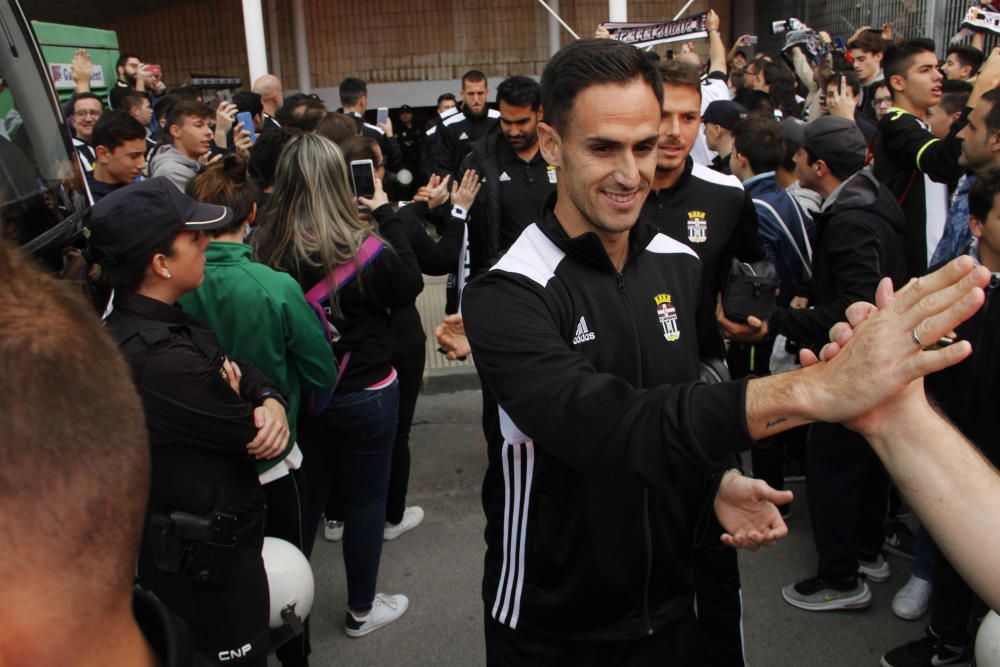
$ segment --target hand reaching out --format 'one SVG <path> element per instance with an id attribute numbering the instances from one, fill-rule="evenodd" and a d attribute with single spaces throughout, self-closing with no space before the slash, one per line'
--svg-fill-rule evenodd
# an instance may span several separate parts
<path id="1" fill-rule="evenodd" d="M 769 546 L 787 535 L 788 530 L 776 505 L 789 503 L 794 497 L 791 491 L 776 491 L 762 480 L 745 477 L 735 470 L 724 475 L 714 502 L 714 507 L 718 520 L 726 531 L 720 540 L 728 546 L 755 551 L 761 546 Z"/>
<path id="2" fill-rule="evenodd" d="M 481 183 L 475 170 L 469 169 L 464 174 L 461 183 L 453 183 L 451 191 L 451 201 L 454 206 L 458 206 L 468 211 L 471 207 L 481 187 Z"/>
<path id="3" fill-rule="evenodd" d="M 81 48 L 76 51 L 70 64 L 71 75 L 76 85 L 76 92 L 89 92 L 93 69 L 92 61 L 90 56 L 86 50 Z"/>
<path id="4" fill-rule="evenodd" d="M 846 83 L 846 77 L 841 75 L 838 86 L 826 100 L 826 106 L 830 115 L 842 117 L 854 122 L 855 116 L 856 104 L 849 88 Z"/>
<path id="5" fill-rule="evenodd" d="M 433 174 L 426 185 L 420 188 L 414 197 L 414 201 L 422 201 L 427 203 L 429 209 L 434 209 L 446 203 L 449 197 L 448 186 L 451 176 L 447 175 L 443 178 L 437 174 Z"/>
<path id="6" fill-rule="evenodd" d="M 471 353 L 471 347 L 464 330 L 464 323 L 461 313 L 447 315 L 435 329 L 435 336 L 441 349 L 449 360 L 463 360 Z"/>

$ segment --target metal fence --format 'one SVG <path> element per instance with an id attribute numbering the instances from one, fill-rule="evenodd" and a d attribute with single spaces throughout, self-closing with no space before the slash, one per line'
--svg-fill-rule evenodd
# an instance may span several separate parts
<path id="1" fill-rule="evenodd" d="M 792 14 L 816 30 L 826 30 L 832 35 L 840 35 L 847 39 L 860 25 L 881 26 L 885 23 L 891 23 L 895 33 L 907 38 L 914 37 L 927 37 L 934 40 L 942 57 L 950 41 L 957 31 L 966 11 L 975 0 L 799 0 L 795 2 L 777 2 L 762 0 L 757 4 L 758 32 L 761 36 L 769 35 L 771 21 L 789 18 L 773 14 L 791 9 Z M 772 50 L 784 43 L 782 38 L 764 38 L 763 42 Z M 1000 44 L 997 35 L 988 35 L 986 41 L 987 50 Z"/>

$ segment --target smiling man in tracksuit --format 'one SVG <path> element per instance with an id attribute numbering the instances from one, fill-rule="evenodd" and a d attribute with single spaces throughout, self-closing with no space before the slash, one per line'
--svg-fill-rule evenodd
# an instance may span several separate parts
<path id="1" fill-rule="evenodd" d="M 698 664 L 701 647 L 693 611 L 692 546 L 703 535 L 717 534 L 716 515 L 733 546 L 748 546 L 751 529 L 766 543 L 787 531 L 774 504 L 791 498 L 731 469 L 736 448 L 794 424 L 777 404 L 785 389 L 764 386 L 778 377 L 708 386 L 697 384 L 701 332 L 712 330 L 712 313 L 700 308 L 701 262 L 690 248 L 663 235 L 638 215 L 655 171 L 662 88 L 658 73 L 637 49 L 611 40 L 583 40 L 564 48 L 548 65 L 541 81 L 547 121 L 539 124 L 541 148 L 547 162 L 559 170 L 556 195 L 492 270 L 473 281 L 462 296 L 465 323 L 481 379 L 499 403 L 499 415 L 485 420 L 490 464 L 482 492 L 487 519 L 484 594 L 488 664 L 645 664 L 668 657 L 676 665 Z"/>

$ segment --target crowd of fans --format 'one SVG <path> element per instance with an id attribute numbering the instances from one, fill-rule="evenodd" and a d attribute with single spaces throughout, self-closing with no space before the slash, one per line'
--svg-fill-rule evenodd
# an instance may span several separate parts
<path id="1" fill-rule="evenodd" d="M 497 108 L 490 108 L 488 76 L 476 70 L 462 76 L 460 97 L 444 92 L 426 129 L 405 104 L 381 126 L 365 122 L 369 92 L 361 78 L 344 78 L 337 112 L 315 95 L 284 95 L 281 80 L 266 74 L 247 91 L 209 101 L 191 85 L 170 90 L 133 54 L 122 54 L 108 101 L 89 91 L 90 59 L 81 51 L 72 62 L 78 89 L 66 106 L 76 150 L 95 205 L 89 216 L 89 258 L 102 267 L 94 296 L 134 373 L 154 447 L 150 526 L 171 513 L 231 512 L 236 518 L 237 550 L 221 583 L 205 593 L 182 564 L 164 568 L 169 549 L 144 533 L 138 578 L 192 626 L 196 644 L 213 655 L 266 633 L 268 603 L 258 551 L 264 534 L 281 537 L 310 555 L 319 526 L 326 540 L 343 541 L 348 597 L 345 632 L 358 638 L 400 618 L 410 603 L 405 595 L 376 592 L 381 547 L 422 522 L 423 509 L 405 505 L 410 464 L 409 435 L 424 369 L 424 334 L 415 305 L 426 275 L 448 275 L 448 311 L 436 334 L 449 359 L 469 355 L 459 304 L 468 282 L 494 265 L 537 218 L 560 177 L 539 151 L 538 123 L 545 122 L 541 86 L 531 77 L 510 76 L 496 90 Z M 819 350 L 851 302 L 874 302 L 879 281 L 889 276 L 897 287 L 963 254 L 1000 276 L 1000 53 L 952 43 L 943 62 L 931 40 L 894 34 L 891 27 L 861 28 L 842 43 L 819 31 L 820 56 L 797 44 L 776 53 L 752 52 L 749 35 L 724 48 L 715 12 L 708 13 L 708 60 L 690 43 L 664 58 L 651 51 L 665 89 L 655 183 L 642 211 L 664 233 L 689 246 L 703 261 L 700 300 L 714 331 L 701 333 L 702 356 L 725 358 L 733 377 L 785 372 L 798 366 L 798 350 Z M 891 573 L 886 550 L 915 559 L 913 574 L 893 599 L 893 612 L 910 621 L 931 613 L 925 636 L 885 652 L 886 667 L 949 664 L 968 659 L 973 622 L 985 609 L 925 531 L 911 532 L 884 468 L 860 435 L 838 424 L 819 423 L 777 435 L 752 450 L 752 473 L 777 490 L 805 478 L 818 569 L 781 590 L 787 603 L 810 612 L 870 605 L 870 582 L 885 582 Z M 987 404 L 996 381 L 992 292 L 982 310 L 958 334 L 975 344 L 972 358 L 927 380 L 928 391 L 966 436 L 996 465 L 994 410 Z M 774 312 L 734 321 L 717 302 L 734 260 L 773 265 L 779 284 Z M 705 619 L 739 592 L 732 550 L 718 543 L 700 548 L 694 581 Z M 705 650 L 715 664 L 743 664 L 740 630 L 721 610 Z M 283 665 L 307 664 L 308 629 L 277 651 Z M 139 215 L 160 219 L 171 234 L 140 234 L 114 221 Z M 358 197 L 350 165 L 371 162 L 375 191 Z M 219 387 L 205 387 L 205 376 L 223 358 Z M 205 621 L 197 607 L 229 610 Z M 581 317 L 578 340 L 592 335 Z"/>

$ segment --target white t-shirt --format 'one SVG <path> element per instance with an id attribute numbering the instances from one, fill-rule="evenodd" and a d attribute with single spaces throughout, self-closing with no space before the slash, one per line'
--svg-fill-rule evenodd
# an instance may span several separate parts
<path id="1" fill-rule="evenodd" d="M 712 72 L 711 74 L 702 76 L 701 83 L 701 113 L 704 113 L 709 104 L 718 100 L 730 100 L 732 96 L 729 90 L 725 75 L 720 72 Z M 698 131 L 698 136 L 691 151 L 691 156 L 695 163 L 705 166 L 709 166 L 718 153 L 708 149 L 704 135 L 704 128 L 702 124 Z"/>

